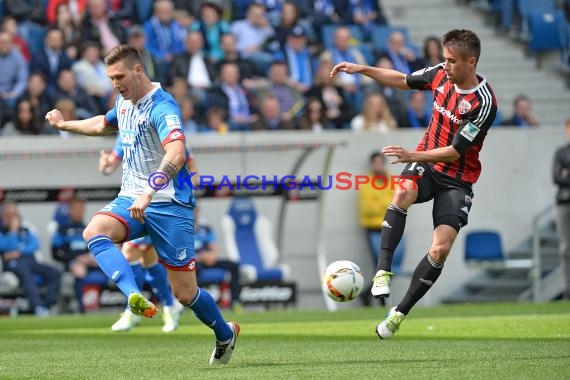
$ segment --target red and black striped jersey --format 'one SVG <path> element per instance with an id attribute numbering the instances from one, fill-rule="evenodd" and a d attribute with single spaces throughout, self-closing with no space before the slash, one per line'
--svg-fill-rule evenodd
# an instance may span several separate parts
<path id="1" fill-rule="evenodd" d="M 484 139 L 495 118 L 497 110 L 497 102 L 494 94 L 486 79 L 478 74 L 479 83 L 475 88 L 468 90 L 462 90 L 449 81 L 444 70 L 444 62 L 438 65 L 417 71 L 407 76 L 406 81 L 410 88 L 421 90 L 431 90 L 433 94 L 433 106 L 431 120 L 422 140 L 417 147 L 417 151 L 425 151 L 452 145 L 455 136 L 459 134 L 467 141 L 469 146 L 462 152 L 460 158 L 453 162 L 440 162 L 433 165 L 434 169 L 453 178 L 470 183 L 476 183 L 481 171 L 481 164 L 479 160 L 479 153 L 482 147 Z"/>

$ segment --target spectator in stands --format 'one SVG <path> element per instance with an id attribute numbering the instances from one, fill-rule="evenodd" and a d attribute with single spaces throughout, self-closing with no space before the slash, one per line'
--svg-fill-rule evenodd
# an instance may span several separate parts
<path id="1" fill-rule="evenodd" d="M 386 133 L 395 130 L 397 126 L 395 121 L 383 95 L 376 93 L 372 93 L 366 96 L 361 114 L 354 117 L 351 122 L 351 128 L 355 131 L 369 131 Z"/>
<path id="2" fill-rule="evenodd" d="M 284 49 L 287 38 L 293 29 L 297 27 L 303 28 L 304 33 L 308 41 L 312 41 L 314 38 L 314 32 L 310 23 L 300 17 L 298 8 L 293 2 L 285 2 L 282 7 L 279 25 L 275 27 L 275 37 L 281 49 Z"/>
<path id="3" fill-rule="evenodd" d="M 64 33 L 64 49 L 69 57 L 73 60 L 77 59 L 79 52 L 79 48 L 81 44 L 81 32 L 80 30 L 81 18 L 75 18 L 80 16 L 84 13 L 79 14 L 76 12 L 73 13 L 68 4 L 65 2 L 57 5 L 56 12 L 56 19 L 49 24 L 56 26 Z M 84 1 L 85 5 L 88 2 Z"/>
<path id="4" fill-rule="evenodd" d="M 167 83 L 171 63 L 175 55 L 180 54 L 184 52 L 184 43 L 181 34 L 181 26 L 174 19 L 174 7 L 172 1 L 168 0 L 157 0 L 154 4 L 154 11 L 153 15 L 144 25 L 145 32 L 147 40 L 147 47 L 157 63 L 157 71 L 156 76 L 158 81 L 162 83 Z"/>
<path id="5" fill-rule="evenodd" d="M 200 11 L 200 18 L 192 24 L 191 30 L 195 31 L 199 31 L 202 35 L 204 43 L 204 50 L 207 58 L 213 62 L 217 62 L 224 57 L 224 53 L 221 47 L 221 40 L 223 35 L 230 32 L 230 26 L 226 21 L 222 19 L 223 14 L 223 10 L 219 4 L 214 2 L 207 1 L 202 4 Z"/>
<path id="6" fill-rule="evenodd" d="M 247 93 L 240 83 L 240 78 L 239 69 L 237 65 L 233 63 L 226 63 L 221 67 L 220 78 L 220 85 L 212 89 L 208 96 L 208 106 L 219 106 L 228 111 L 229 116 L 228 121 L 231 130 L 249 130 L 256 117 L 252 113 L 250 104 Z"/>
<path id="7" fill-rule="evenodd" d="M 227 63 L 235 63 L 238 67 L 243 86 L 247 89 L 256 89 L 268 83 L 263 77 L 265 76 L 264 72 L 255 65 L 252 60 L 243 57 L 237 49 L 236 38 L 233 34 L 229 33 L 223 35 L 221 38 L 221 48 L 223 52 L 223 59 L 215 63 L 216 73 L 221 72 L 221 67 Z"/>
<path id="8" fill-rule="evenodd" d="M 310 98 L 315 97 L 319 99 L 324 106 L 325 111 L 325 115 L 337 129 L 342 129 L 346 128 L 353 117 L 355 113 L 352 107 L 345 100 L 343 88 L 335 84 L 329 74 L 334 66 L 331 61 L 324 61 L 320 60 L 319 66 L 313 86 L 305 93 L 305 97 Z"/>
<path id="9" fill-rule="evenodd" d="M 84 16 L 87 8 L 88 0 L 47 0 L 46 11 L 46 22 L 49 24 L 54 24 L 58 21 L 60 12 L 62 12 L 60 7 L 64 6 L 65 12 L 69 14 L 69 18 L 76 27 L 79 27 Z"/>
<path id="10" fill-rule="evenodd" d="M 325 114 L 324 110 L 324 106 L 318 98 L 311 98 L 307 101 L 303 115 L 299 119 L 298 124 L 300 129 L 305 130 L 310 130 L 316 133 L 321 132 L 326 129 L 333 129 L 334 125 L 329 121 Z"/>
<path id="11" fill-rule="evenodd" d="M 230 275 L 231 308 L 235 311 L 241 311 L 241 305 L 239 299 L 239 284 L 240 280 L 239 265 L 231 260 L 219 258 L 220 251 L 215 231 L 211 225 L 205 220 L 200 217 L 200 207 L 196 206 L 194 210 L 194 218 L 198 221 L 194 239 L 194 247 L 196 262 L 196 269 L 198 273 L 203 269 L 212 268 L 218 268 L 227 271 Z"/>
<path id="12" fill-rule="evenodd" d="M 290 85 L 298 91 L 302 93 L 306 92 L 313 84 L 313 79 L 316 73 L 317 61 L 307 45 L 307 37 L 304 29 L 300 26 L 295 26 L 290 32 L 285 43 L 283 51 L 284 59 L 288 67 L 290 81 Z"/>
<path id="13" fill-rule="evenodd" d="M 350 16 L 350 23 L 353 24 L 358 25 L 362 31 L 363 36 L 365 41 L 370 40 L 373 24 L 381 24 L 386 25 L 387 21 L 382 13 L 377 0 L 348 0 L 347 3 Z"/>
<path id="14" fill-rule="evenodd" d="M 229 131 L 229 126 L 227 122 L 227 112 L 223 108 L 219 107 L 210 107 L 206 113 L 206 117 L 205 128 L 201 130 L 201 132 L 208 133 L 215 133 L 221 135 L 226 135 Z"/>
<path id="15" fill-rule="evenodd" d="M 423 46 L 423 56 L 417 60 L 417 63 L 414 68 L 417 69 L 434 66 L 444 61 L 443 54 L 443 48 L 441 44 L 440 38 L 433 36 L 425 38 Z"/>
<path id="16" fill-rule="evenodd" d="M 3 3 L 5 14 L 11 16 L 15 17 L 18 23 L 18 34 L 29 44 L 32 51 L 38 41 L 38 37 L 43 33 L 42 25 L 45 25 L 45 10 L 43 4 L 45 0 L 4 0 Z"/>
<path id="17" fill-rule="evenodd" d="M 333 43 L 334 45 L 331 49 L 325 50 L 320 57 L 320 61 L 330 61 L 335 65 L 341 62 L 346 61 L 363 65 L 368 65 L 364 56 L 356 47 L 351 46 L 352 33 L 348 27 L 340 27 L 335 30 Z M 353 108 L 360 110 L 363 100 L 363 96 L 362 89 L 366 86 L 372 84 L 373 80 L 365 76 L 355 75 L 355 76 L 344 73 L 339 73 L 335 79 L 335 83 L 344 89 L 344 94 L 346 99 Z"/>
<path id="18" fill-rule="evenodd" d="M 427 128 L 431 115 L 427 112 L 426 107 L 425 96 L 423 91 L 413 91 L 410 95 L 407 112 L 407 123 L 402 124 L 398 125 L 401 127 L 420 128 Z"/>
<path id="19" fill-rule="evenodd" d="M 87 94 L 83 89 L 78 86 L 75 73 L 71 70 L 66 69 L 61 71 L 57 83 L 57 87 L 49 95 L 50 99 L 49 103 L 54 104 L 58 101 L 65 98 L 73 99 L 77 107 L 76 111 L 77 115 L 80 119 L 86 119 L 101 113 L 102 107 L 95 98 Z"/>
<path id="20" fill-rule="evenodd" d="M 406 39 L 404 34 L 400 30 L 395 30 L 390 35 L 388 41 L 388 45 L 386 49 L 378 52 L 375 51 L 377 60 L 384 57 L 388 58 L 392 63 L 394 69 L 405 74 L 411 74 L 418 63 L 416 63 L 417 58 L 414 52 L 406 46 Z"/>
<path id="21" fill-rule="evenodd" d="M 36 115 L 34 110 L 29 100 L 23 97 L 16 105 L 14 114 L 11 120 L 4 125 L 2 131 L 2 136 L 32 135 L 36 135 L 39 134 L 42 127 L 42 123 L 39 118 L 39 115 Z"/>
<path id="22" fill-rule="evenodd" d="M 522 95 L 517 95 L 513 103 L 514 108 L 512 117 L 503 121 L 500 125 L 507 126 L 511 126 L 525 128 L 534 127 L 538 127 L 540 124 L 537 118 L 532 111 L 532 103 L 529 97 L 525 95 L 521 94 Z"/>
<path id="23" fill-rule="evenodd" d="M 84 304 L 82 299 L 84 280 L 90 271 L 97 271 L 101 272 L 93 256 L 88 249 L 82 235 L 86 226 L 84 221 L 85 217 L 86 202 L 78 198 L 74 198 L 69 202 L 68 211 L 68 222 L 57 225 L 57 229 L 52 236 L 52 255 L 54 259 L 61 262 L 65 265 L 65 269 L 73 275 L 74 281 L 74 289 L 75 297 L 78 303 L 80 314 L 85 312 Z"/>
<path id="24" fill-rule="evenodd" d="M 206 91 L 211 88 L 215 73 L 215 69 L 212 63 L 203 53 L 204 43 L 202 35 L 199 31 L 193 31 L 188 34 L 185 41 L 185 52 L 175 55 L 171 65 L 170 74 L 171 78 L 177 77 L 186 78 L 190 87 L 190 93 L 197 101 L 201 107 L 205 107 L 206 97 Z"/>
<path id="25" fill-rule="evenodd" d="M 345 0 L 332 0 L 310 1 L 296 0 L 295 2 L 301 14 L 313 27 L 317 36 L 321 36 L 321 27 L 324 25 L 345 23 L 349 23 L 347 8 Z M 347 19 L 343 19 L 344 16 Z"/>
<path id="26" fill-rule="evenodd" d="M 409 95 L 406 91 L 385 86 L 377 82 L 376 82 L 366 87 L 366 94 L 375 92 L 383 95 L 398 126 L 408 124 L 407 106 Z M 394 69 L 392 62 L 386 57 L 382 57 L 376 62 L 376 67 L 388 69 Z"/>
<path id="27" fill-rule="evenodd" d="M 259 99 L 265 96 L 266 92 L 272 94 L 278 99 L 281 111 L 281 118 L 284 120 L 290 120 L 298 115 L 304 104 L 304 100 L 301 93 L 295 86 L 295 82 L 289 77 L 286 63 L 282 61 L 278 61 L 271 64 L 269 71 L 269 86 L 266 88 L 258 92 L 257 98 Z"/>
<path id="28" fill-rule="evenodd" d="M 76 104 L 74 100 L 69 98 L 62 98 L 55 103 L 54 108 L 59 110 L 67 120 L 77 120 L 77 108 Z M 67 138 L 73 135 L 69 132 L 65 131 L 55 131 L 62 137 Z M 50 131 L 47 127 L 48 132 L 49 134 L 53 134 L 53 127 Z"/>
<path id="29" fill-rule="evenodd" d="M 0 240 L 0 251 L 4 270 L 12 272 L 18 277 L 23 292 L 29 303 L 30 309 L 38 316 L 46 316 L 50 315 L 50 309 L 58 300 L 60 288 L 60 273 L 52 266 L 36 261 L 35 254 L 40 248 L 38 237 L 31 226 L 21 219 L 16 203 L 4 202 L 2 209 Z M 41 277 L 41 282 L 45 288 L 45 293 L 41 295 L 36 276 Z"/>
<path id="30" fill-rule="evenodd" d="M 252 124 L 252 130 L 262 130 L 266 131 L 281 130 L 287 130 L 294 129 L 295 125 L 292 120 L 291 116 L 287 112 L 282 112 L 281 105 L 279 98 L 270 92 L 262 96 L 260 100 L 260 110 L 259 117 Z"/>
<path id="31" fill-rule="evenodd" d="M 40 51 L 36 53 L 32 52 L 32 60 L 30 68 L 30 72 L 41 72 L 46 80 L 47 87 L 50 89 L 55 88 L 58 76 L 62 69 L 71 69 L 73 61 L 63 49 L 64 47 L 64 35 L 62 30 L 54 26 L 48 27 L 48 29 L 44 38 L 44 48 Z"/>
<path id="32" fill-rule="evenodd" d="M 49 94 L 47 90 L 46 80 L 41 72 L 34 72 L 29 77 L 25 93 L 19 99 L 27 99 L 30 103 L 32 107 L 34 116 L 41 125 L 45 124 L 45 119 L 41 116 L 53 108 L 53 104 L 50 100 Z M 43 134 L 50 134 L 53 128 L 47 127 L 41 129 Z"/>
<path id="33" fill-rule="evenodd" d="M 184 98 L 190 96 L 190 88 L 188 82 L 186 78 L 178 77 L 174 77 L 171 84 L 168 88 L 168 91 L 174 98 L 180 104 Z"/>
<path id="34" fill-rule="evenodd" d="M 387 208 L 391 201 L 394 191 L 390 183 L 390 174 L 386 167 L 386 157 L 379 151 L 374 151 L 370 156 L 369 161 L 370 167 L 368 175 L 370 182 L 360 185 L 359 192 L 359 215 L 360 225 L 365 231 L 369 250 L 375 266 L 377 263 L 380 252 L 380 246 L 381 228 Z M 365 306 L 370 306 L 372 296 L 370 292 L 371 284 L 368 288 L 363 290 L 360 297 Z"/>
<path id="35" fill-rule="evenodd" d="M 190 96 L 185 96 L 177 100 L 179 104 L 181 112 L 182 120 L 182 128 L 184 132 L 187 142 L 191 141 L 192 135 L 197 133 L 200 131 L 200 127 L 195 120 L 195 104 L 193 98 Z"/>
<path id="36" fill-rule="evenodd" d="M 17 22 L 15 18 L 11 16 L 5 16 L 2 20 L 0 31 L 9 33 L 12 37 L 12 42 L 14 47 L 17 47 L 27 63 L 29 64 L 31 60 L 31 53 L 28 46 L 27 42 L 18 34 L 17 26 Z"/>
<path id="37" fill-rule="evenodd" d="M 77 79 L 79 87 L 84 90 L 87 94 L 96 98 L 99 104 L 105 105 L 109 96 L 113 90 L 112 84 L 106 72 L 106 68 L 101 56 L 101 49 L 99 43 L 92 41 L 86 41 L 81 48 L 81 59 L 73 64 L 72 69 Z"/>
<path id="38" fill-rule="evenodd" d="M 131 46 L 136 48 L 140 52 L 144 67 L 146 72 L 148 76 L 151 81 L 156 81 L 156 76 L 157 64 L 155 60 L 150 52 L 146 47 L 146 37 L 144 29 L 139 25 L 133 25 L 128 29 L 127 34 L 127 43 Z"/>
<path id="39" fill-rule="evenodd" d="M 104 54 L 108 53 L 112 48 L 126 41 L 125 32 L 118 19 L 113 18 L 107 7 L 106 0 L 89 0 L 87 14 L 84 18 L 80 29 L 81 31 L 82 41 L 91 41 L 99 43 Z"/>
<path id="40" fill-rule="evenodd" d="M 565 124 L 567 139 L 567 144 L 556 151 L 553 162 L 553 181 L 558 187 L 556 198 L 557 208 L 557 228 L 559 239 L 559 244 L 560 260 L 564 281 L 564 288 L 563 299 L 570 300 L 570 118 L 568 118 Z"/>
<path id="41" fill-rule="evenodd" d="M 273 56 L 264 50 L 264 45 L 274 34 L 274 30 L 268 21 L 266 15 L 265 7 L 259 4 L 251 3 L 248 8 L 247 12 L 246 19 L 233 21 L 231 24 L 231 33 L 236 36 L 237 45 L 237 49 L 240 53 L 242 57 L 250 59 L 257 64 L 259 68 L 265 72 L 270 63 L 273 61 Z"/>
<path id="42" fill-rule="evenodd" d="M 13 46 L 13 38 L 11 34 L 7 32 L 0 32 L 0 73 L 3 73 L 0 76 L 0 125 L 8 120 L 11 115 L 17 100 L 25 91 L 28 79 L 28 67 L 23 56 L 17 48 Z"/>

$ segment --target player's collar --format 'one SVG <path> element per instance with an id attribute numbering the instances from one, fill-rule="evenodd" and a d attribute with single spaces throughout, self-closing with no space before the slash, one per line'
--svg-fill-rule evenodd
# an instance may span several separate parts
<path id="1" fill-rule="evenodd" d="M 464 95 L 473 93 L 477 91 L 486 84 L 486 78 L 481 75 L 478 72 L 476 75 L 479 80 L 479 84 L 476 86 L 468 90 L 460 89 L 455 83 L 454 85 L 455 91 L 460 94 Z"/>
<path id="2" fill-rule="evenodd" d="M 151 97 L 157 90 L 161 88 L 161 87 L 160 83 L 156 82 L 151 82 L 153 86 L 153 88 L 141 98 L 136 102 L 135 106 L 143 103 Z"/>

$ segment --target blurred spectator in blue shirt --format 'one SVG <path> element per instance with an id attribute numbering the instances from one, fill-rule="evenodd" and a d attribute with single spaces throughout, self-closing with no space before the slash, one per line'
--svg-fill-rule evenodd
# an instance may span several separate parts
<path id="1" fill-rule="evenodd" d="M 58 270 L 51 266 L 36 261 L 35 254 L 39 247 L 39 240 L 36 234 L 29 225 L 22 221 L 15 203 L 5 202 L 2 209 L 0 236 L 0 253 L 2 257 L 4 270 L 12 272 L 18 277 L 23 292 L 29 303 L 30 309 L 38 316 L 49 316 L 49 308 L 56 304 L 59 296 L 60 284 L 60 274 Z M 45 294 L 40 294 L 40 283 L 45 286 Z"/>

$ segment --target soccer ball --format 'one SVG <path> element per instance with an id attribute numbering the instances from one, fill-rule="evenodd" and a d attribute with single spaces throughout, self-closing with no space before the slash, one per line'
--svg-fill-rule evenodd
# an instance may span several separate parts
<path id="1" fill-rule="evenodd" d="M 322 284 L 323 290 L 328 297 L 337 302 L 347 302 L 352 300 L 357 297 L 364 287 L 364 278 L 360 268 L 353 262 L 346 260 L 340 260 L 329 264 L 324 273 L 322 280 Z"/>

